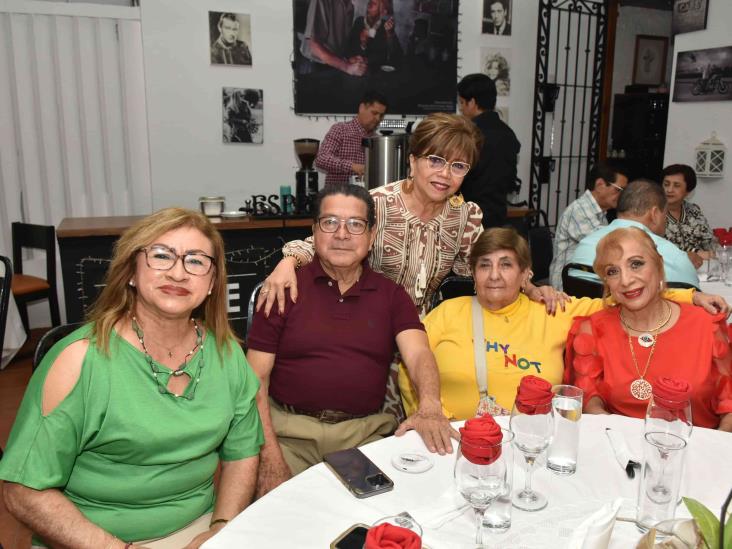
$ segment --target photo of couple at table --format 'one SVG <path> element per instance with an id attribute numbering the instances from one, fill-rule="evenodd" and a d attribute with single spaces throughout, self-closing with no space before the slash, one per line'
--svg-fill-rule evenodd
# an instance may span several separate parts
<path id="1" fill-rule="evenodd" d="M 390 98 L 392 112 L 403 114 L 424 114 L 429 112 L 454 110 L 455 102 L 453 81 L 457 68 L 457 2 L 418 2 L 414 0 L 293 0 L 294 20 L 294 48 L 295 108 L 297 113 L 315 114 L 352 113 L 352 97 L 359 97 L 366 89 L 379 88 Z"/>

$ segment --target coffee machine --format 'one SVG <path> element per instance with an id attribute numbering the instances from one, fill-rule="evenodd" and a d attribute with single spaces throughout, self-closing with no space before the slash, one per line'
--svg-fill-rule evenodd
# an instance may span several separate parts
<path id="1" fill-rule="evenodd" d="M 300 163 L 300 168 L 296 173 L 296 213 L 303 214 L 311 213 L 311 209 L 318 191 L 318 172 L 313 169 L 313 164 L 317 154 L 319 146 L 319 140 L 306 138 L 294 139 L 295 151 Z"/>

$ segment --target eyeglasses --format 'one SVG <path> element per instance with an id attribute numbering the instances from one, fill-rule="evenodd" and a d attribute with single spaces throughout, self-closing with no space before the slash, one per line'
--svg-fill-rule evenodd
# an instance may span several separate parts
<path id="1" fill-rule="evenodd" d="M 199 276 L 207 275 L 210 271 L 216 259 L 203 253 L 186 253 L 182 255 L 178 255 L 174 250 L 162 245 L 155 245 L 149 248 L 143 248 L 138 251 L 145 253 L 146 261 L 148 267 L 155 270 L 167 271 L 173 268 L 179 259 L 182 259 L 182 263 L 186 272 L 192 275 Z"/>
<path id="2" fill-rule="evenodd" d="M 614 188 L 620 193 L 624 192 L 624 188 L 614 183 L 608 183 L 608 185 L 613 187 Z"/>
<path id="3" fill-rule="evenodd" d="M 354 218 L 342 219 L 334 216 L 318 217 L 318 225 L 321 231 L 325 233 L 335 233 L 343 222 L 348 233 L 352 235 L 359 235 L 364 233 L 368 227 L 368 222 L 361 218 Z"/>
<path id="4" fill-rule="evenodd" d="M 464 177 L 470 169 L 470 164 L 460 161 L 454 161 L 449 163 L 446 159 L 436 155 L 425 155 L 420 157 L 427 159 L 429 168 L 436 171 L 442 171 L 446 165 L 449 165 L 451 174 L 457 177 Z"/>

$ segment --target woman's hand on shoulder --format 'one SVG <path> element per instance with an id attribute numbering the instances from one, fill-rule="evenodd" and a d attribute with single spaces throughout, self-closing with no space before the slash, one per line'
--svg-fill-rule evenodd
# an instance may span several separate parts
<path id="1" fill-rule="evenodd" d="M 552 316 L 556 315 L 558 305 L 563 312 L 565 309 L 565 304 L 571 302 L 571 297 L 567 294 L 561 291 L 557 291 L 552 287 L 547 285 L 538 287 L 529 283 L 525 290 L 526 295 L 533 301 L 545 304 L 547 313 Z"/>
<path id="2" fill-rule="evenodd" d="M 88 349 L 89 343 L 88 339 L 81 339 L 70 344 L 60 353 L 51 366 L 44 381 L 42 404 L 42 412 L 44 416 L 49 414 L 65 399 L 75 386 L 79 378 L 84 358 Z"/>
<path id="3" fill-rule="evenodd" d="M 295 304 L 298 296 L 296 270 L 297 259 L 291 256 L 282 259 L 271 273 L 265 280 L 259 293 L 256 306 L 256 311 L 259 311 L 264 304 L 264 314 L 268 317 L 276 300 L 280 314 L 284 314 L 285 300 L 285 289 L 290 288 L 290 297 Z"/>
<path id="4" fill-rule="evenodd" d="M 692 297 L 692 303 L 697 306 L 703 307 L 709 314 L 718 314 L 722 313 L 729 316 L 730 310 L 730 306 L 722 296 L 707 294 L 703 292 L 695 291 Z"/>

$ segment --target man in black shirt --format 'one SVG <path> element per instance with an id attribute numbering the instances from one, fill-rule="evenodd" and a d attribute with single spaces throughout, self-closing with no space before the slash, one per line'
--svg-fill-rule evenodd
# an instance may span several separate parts
<path id="1" fill-rule="evenodd" d="M 511 128 L 501 120 L 494 110 L 496 102 L 496 88 L 494 82 L 485 74 L 471 74 L 464 77 L 458 84 L 458 100 L 461 113 L 472 120 L 483 134 L 484 140 L 477 165 L 471 168 L 464 180 L 461 189 L 464 199 L 478 204 L 483 212 L 483 227 L 492 227 L 506 225 L 507 203 L 506 198 L 515 185 L 517 170 L 517 158 L 520 148 L 520 144 Z"/>

